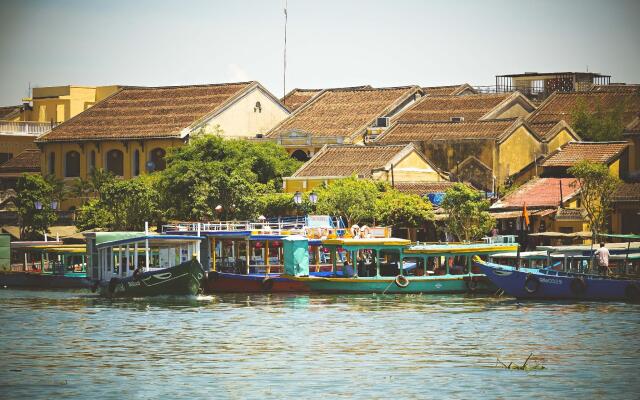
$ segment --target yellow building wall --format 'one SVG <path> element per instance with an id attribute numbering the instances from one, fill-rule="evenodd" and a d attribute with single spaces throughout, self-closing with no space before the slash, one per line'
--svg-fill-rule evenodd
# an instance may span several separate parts
<path id="1" fill-rule="evenodd" d="M 547 152 L 550 153 L 556 150 L 562 146 L 570 141 L 574 141 L 576 140 L 569 132 L 566 128 L 559 131 L 557 135 L 548 142 L 547 147 Z"/>
<path id="2" fill-rule="evenodd" d="M 502 119 L 503 118 L 509 118 L 526 117 L 531 113 L 525 109 L 522 105 L 516 103 L 512 106 L 503 112 L 499 114 L 498 118 Z"/>
<path id="3" fill-rule="evenodd" d="M 325 183 L 329 184 L 336 179 L 313 179 L 297 178 L 295 179 L 288 179 L 284 181 L 284 185 L 283 190 L 285 193 L 306 192 L 311 191 Z"/>
<path id="4" fill-rule="evenodd" d="M 503 142 L 498 145 L 498 167 L 495 171 L 498 182 L 502 183 L 509 175 L 517 173 L 533 161 L 536 154 L 541 154 L 542 150 L 542 144 L 533 136 L 529 132 L 524 126 L 521 126 Z"/>
<path id="5" fill-rule="evenodd" d="M 618 159 L 615 161 L 610 165 L 609 166 L 609 170 L 610 174 L 616 177 L 620 178 L 620 160 Z"/>
<path id="6" fill-rule="evenodd" d="M 75 177 L 65 177 L 65 154 L 70 151 L 77 151 L 80 155 L 80 179 L 86 180 L 90 178 L 89 169 L 89 164 L 92 150 L 96 152 L 96 168 L 106 169 L 106 156 L 110 150 L 120 150 L 123 154 L 123 165 L 124 179 L 133 178 L 133 160 L 135 151 L 138 150 L 140 155 L 139 163 L 141 175 L 147 173 L 145 166 L 150 157 L 151 151 L 160 147 L 168 152 L 169 148 L 183 146 L 183 141 L 179 139 L 155 139 L 151 140 L 122 142 L 118 141 L 102 141 L 98 144 L 90 142 L 78 143 L 46 143 L 42 145 L 41 162 L 41 171 L 43 175 L 49 175 L 49 161 L 51 154 L 55 153 L 55 176 L 70 185 L 79 178 Z M 66 210 L 73 206 L 77 207 L 81 202 L 76 199 L 70 199 L 62 202 L 61 209 Z"/>
<path id="7" fill-rule="evenodd" d="M 265 134 L 288 116 L 289 112 L 273 100 L 257 87 L 255 89 L 210 120 L 206 125 L 209 130 L 218 125 L 223 130 L 224 136 L 235 137 L 255 137 L 256 134 Z M 261 106 L 261 112 L 256 107 L 257 101 Z"/>
<path id="8" fill-rule="evenodd" d="M 414 151 L 410 153 L 394 166 L 393 180 L 396 182 L 438 182 L 443 180 L 439 174 L 420 156 Z M 376 180 L 384 180 L 390 182 L 392 181 L 391 172 L 389 171 L 381 171 L 373 174 L 373 178 Z"/>
<path id="9" fill-rule="evenodd" d="M 10 153 L 14 157 L 23 151 L 28 148 L 34 148 L 36 147 L 34 143 L 35 135 L 20 135 L 14 134 L 6 135 L 0 135 L 0 153 Z"/>

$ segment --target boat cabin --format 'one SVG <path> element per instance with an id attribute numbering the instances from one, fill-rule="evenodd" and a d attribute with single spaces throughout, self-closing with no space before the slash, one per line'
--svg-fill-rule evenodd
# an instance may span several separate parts
<path id="1" fill-rule="evenodd" d="M 91 280 L 108 281 L 113 277 L 122 278 L 130 276 L 138 269 L 144 272 L 169 268 L 190 260 L 195 257 L 200 261 L 200 244 L 204 237 L 199 236 L 147 234 L 139 232 L 97 232 L 86 234 L 90 268 L 87 275 Z"/>
<path id="2" fill-rule="evenodd" d="M 82 244 L 65 245 L 58 241 L 23 241 L 23 242 L 10 242 L 11 266 L 11 271 L 18 272 L 26 272 L 38 274 L 50 274 L 63 276 L 75 276 L 84 277 L 86 274 L 86 246 Z"/>

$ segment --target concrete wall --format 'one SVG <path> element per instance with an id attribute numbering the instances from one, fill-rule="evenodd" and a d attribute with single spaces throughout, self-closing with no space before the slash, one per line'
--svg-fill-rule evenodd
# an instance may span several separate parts
<path id="1" fill-rule="evenodd" d="M 547 143 L 547 154 L 551 153 L 570 141 L 574 141 L 576 140 L 569 132 L 565 127 L 552 139 Z"/>
<path id="2" fill-rule="evenodd" d="M 509 175 L 514 174 L 520 171 L 534 160 L 535 154 L 542 154 L 542 144 L 522 125 L 498 146 L 497 168 L 493 168 L 498 182 L 500 185 Z"/>

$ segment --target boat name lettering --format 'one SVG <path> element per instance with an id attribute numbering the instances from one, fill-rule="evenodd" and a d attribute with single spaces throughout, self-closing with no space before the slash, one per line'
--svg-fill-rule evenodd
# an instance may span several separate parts
<path id="1" fill-rule="evenodd" d="M 547 283 L 559 285 L 563 284 L 561 279 L 545 278 L 541 278 L 539 279 L 541 283 Z"/>
<path id="2" fill-rule="evenodd" d="M 140 282 L 134 281 L 130 281 L 132 282 L 128 282 L 128 286 L 131 287 L 133 287 L 140 286 Z"/>

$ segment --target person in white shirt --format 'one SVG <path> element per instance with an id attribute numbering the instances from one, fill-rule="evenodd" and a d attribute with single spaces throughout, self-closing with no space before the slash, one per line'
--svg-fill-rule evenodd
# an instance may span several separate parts
<path id="1" fill-rule="evenodd" d="M 595 254 L 599 268 L 599 272 L 604 275 L 608 275 L 609 271 L 609 258 L 610 254 L 608 249 L 605 246 L 604 242 L 600 242 L 600 248 L 595 251 Z"/>

